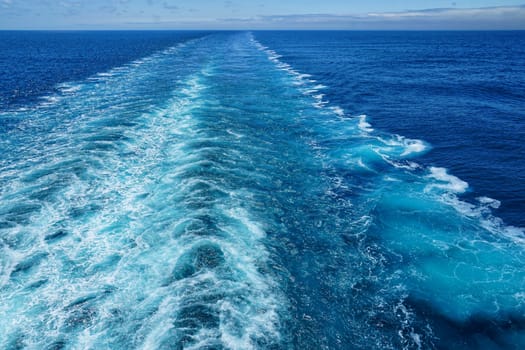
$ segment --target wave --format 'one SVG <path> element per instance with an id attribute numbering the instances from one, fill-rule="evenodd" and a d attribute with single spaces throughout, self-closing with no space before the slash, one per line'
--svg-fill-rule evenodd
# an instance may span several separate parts
<path id="1" fill-rule="evenodd" d="M 82 82 L 66 83 L 61 101 L 45 109 L 19 112 L 27 120 L 0 141 L 3 157 L 0 161 L 0 272 L 0 321 L 2 327 L 0 346 L 112 348 L 227 348 L 231 349 L 318 348 L 433 348 L 438 342 L 445 347 L 461 337 L 481 337 L 471 324 L 492 325 L 492 337 L 522 340 L 508 322 L 522 323 L 523 293 L 521 230 L 506 226 L 491 213 L 499 202 L 482 196 L 475 205 L 460 199 L 469 185 L 443 168 L 422 166 L 415 161 L 432 147 L 425 142 L 375 130 L 365 115 L 350 117 L 342 108 L 332 105 L 320 91 L 327 88 L 310 75 L 301 73 L 247 33 L 217 33 L 136 61 Z"/>
<path id="2" fill-rule="evenodd" d="M 523 247 L 524 229 L 506 225 L 491 212 L 500 205 L 497 201 L 484 197 L 479 198 L 477 203 L 468 203 L 460 196 L 469 189 L 468 183 L 449 173 L 447 169 L 434 166 L 424 167 L 413 160 L 432 148 L 426 142 L 374 130 L 364 115 L 349 118 L 338 106 L 330 106 L 311 84 L 319 84 L 312 76 L 302 74 L 281 60 L 286 59 L 254 40 L 255 47 L 266 53 L 276 67 L 290 75 L 292 85 L 300 87 L 314 100 L 313 105 L 322 109 L 321 116 L 312 112 L 308 123 L 316 125 L 315 141 L 311 143 L 323 160 L 327 181 L 334 184 L 326 193 L 337 203 L 324 205 L 337 207 L 331 211 L 346 213 L 346 217 L 334 217 L 347 227 L 340 235 L 362 257 L 353 263 L 357 266 L 368 263 L 371 267 L 362 271 L 356 267 L 349 275 L 368 275 L 354 285 L 364 284 L 368 287 L 358 290 L 377 303 L 367 304 L 360 300 L 356 303 L 369 311 L 369 316 L 362 317 L 351 311 L 349 318 L 358 319 L 370 333 L 378 329 L 373 324 L 391 327 L 400 336 L 399 343 L 391 339 L 383 343 L 383 334 L 370 336 L 379 342 L 371 347 L 393 347 L 414 348 L 442 346 L 458 347 L 464 337 L 480 337 L 489 342 L 495 340 L 505 343 L 516 337 L 523 341 L 516 331 L 507 329 L 502 323 L 516 320 L 518 310 L 522 310 L 523 271 L 515 266 L 523 265 Z M 493 334 L 488 335 L 476 327 L 468 328 L 472 322 L 495 324 Z M 392 314 L 380 305 L 404 311 L 399 314 Z M 338 205 L 347 201 L 352 209 L 344 210 Z M 357 254 L 354 250 L 349 250 L 347 254 Z"/>
<path id="3" fill-rule="evenodd" d="M 212 120 L 207 119 L 214 97 L 210 85 L 215 81 L 210 52 L 215 49 L 210 42 L 187 43 L 188 52 L 199 63 L 189 64 L 172 49 L 116 73 L 98 74 L 95 81 L 79 82 L 79 87 L 54 106 L 39 110 L 35 122 L 44 127 L 19 132 L 2 144 L 2 148 L 17 147 L 21 153 L 11 153 L 10 165 L 1 171 L 3 209 L 0 213 L 2 231 L 1 286 L 3 303 L 0 312 L 4 321 L 16 314 L 19 322 L 2 322 L 3 331 L 0 340 L 2 348 L 17 344 L 42 348 L 63 345 L 85 348 L 104 346 L 133 348 L 138 347 L 160 348 L 177 344 L 185 348 L 220 347 L 246 349 L 279 344 L 283 309 L 286 303 L 270 273 L 261 272 L 271 259 L 264 245 L 266 220 L 250 211 L 256 203 L 249 199 L 252 194 L 239 183 L 244 177 L 255 179 L 260 177 L 237 152 L 238 143 L 223 142 L 243 134 L 240 130 L 215 136 Z M 214 113 L 227 113 L 228 109 L 215 106 Z M 239 168 L 229 169 L 228 162 L 236 163 Z M 28 137 L 33 141 L 20 148 Z M 58 120 L 57 125 L 49 125 L 50 120 Z"/>

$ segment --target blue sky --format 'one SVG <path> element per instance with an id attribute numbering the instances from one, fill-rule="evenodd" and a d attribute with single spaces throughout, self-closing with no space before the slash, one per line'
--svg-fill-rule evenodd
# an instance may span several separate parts
<path id="1" fill-rule="evenodd" d="M 525 29 L 525 0 L 431 0 L 421 1 L 369 0 L 365 1 L 343 0 L 228 0 L 224 1 L 196 0 L 0 0 L 0 29 Z"/>

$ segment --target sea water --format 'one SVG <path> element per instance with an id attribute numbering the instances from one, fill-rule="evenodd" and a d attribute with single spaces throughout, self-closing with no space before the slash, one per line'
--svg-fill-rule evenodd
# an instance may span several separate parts
<path id="1" fill-rule="evenodd" d="M 508 64 L 524 55 L 510 43 L 524 41 L 522 33 L 484 34 L 474 40 L 471 33 L 408 34 L 327 32 L 213 32 L 59 33 L 3 32 L 1 42 L 22 46 L 2 57 L 2 69 L 8 73 L 2 81 L 0 203 L 0 347 L 7 349 L 296 349 L 500 349 L 525 347 L 525 237 L 522 227 L 523 191 L 519 184 L 499 180 L 507 167 L 514 167 L 513 179 L 522 179 L 523 146 L 516 141 L 524 131 L 521 110 L 523 67 Z M 486 159 L 500 176 L 465 176 L 453 166 L 457 160 L 465 167 L 484 167 L 465 148 L 448 149 L 442 130 L 459 139 L 494 131 L 489 125 L 515 120 L 514 125 L 493 136 L 514 153 L 507 160 Z M 493 65 L 515 73 L 501 76 L 483 97 L 467 89 L 483 77 L 470 75 L 471 65 L 433 61 L 416 52 L 436 49 L 441 44 L 446 53 L 482 47 L 488 54 L 468 61 L 491 66 L 489 55 L 507 44 L 506 60 Z M 459 109 L 471 110 L 479 129 L 476 135 L 455 125 L 467 125 Z M 449 91 L 443 70 L 455 70 L 457 90 Z M 53 73 L 35 89 L 47 63 Z M 91 49 L 71 44 L 89 40 Z M 67 55 L 70 44 L 78 62 Z M 62 72 L 69 64 L 75 74 Z M 512 209 L 505 204 L 512 193 Z M 408 60 L 395 66 L 399 56 Z M 443 101 L 457 107 L 452 112 Z M 406 114 L 394 112 L 402 106 Z"/>

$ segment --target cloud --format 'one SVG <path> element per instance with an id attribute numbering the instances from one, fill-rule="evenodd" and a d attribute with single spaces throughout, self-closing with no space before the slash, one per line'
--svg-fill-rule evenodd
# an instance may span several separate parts
<path id="1" fill-rule="evenodd" d="M 12 0 L 2 0 L 0 3 L 2 8 L 6 9 L 10 8 L 12 4 Z"/>
<path id="2" fill-rule="evenodd" d="M 118 10 L 115 6 L 109 5 L 103 5 L 98 8 L 99 12 L 106 14 L 111 14 L 115 15 L 119 13 Z"/>
<path id="3" fill-rule="evenodd" d="M 62 15 L 67 16 L 77 16 L 82 14 L 82 10 L 83 6 L 82 2 L 79 0 L 70 0 L 66 1 L 61 1 L 57 4 L 62 8 Z"/>
<path id="4" fill-rule="evenodd" d="M 179 10 L 179 7 L 175 5 L 169 4 L 169 3 L 165 1 L 163 4 L 163 8 L 171 11 L 178 10 Z"/>
<path id="5" fill-rule="evenodd" d="M 504 7 L 469 8 L 460 9 L 456 8 L 443 8 L 395 12 L 376 12 L 372 13 L 339 15 L 329 14 L 307 14 L 260 16 L 252 18 L 238 19 L 225 19 L 226 22 L 252 24 L 258 27 L 271 27 L 284 29 L 407 29 L 428 30 L 435 29 L 481 30 L 486 29 L 525 29 L 525 6 L 506 6 Z"/>
<path id="6" fill-rule="evenodd" d="M 340 30 L 484 30 L 501 29 L 506 30 L 525 29 L 525 6 L 516 6 L 512 7 L 495 7 L 463 9 L 451 8 L 432 9 L 396 12 L 378 12 L 362 14 L 297 14 L 239 17 L 210 19 L 202 18 L 179 18 L 175 20 L 165 18 L 161 21 L 158 17 L 152 23 L 138 18 L 122 24 L 123 27 L 133 28 L 178 29 L 230 29 L 234 30 L 297 29 L 323 30 L 327 29 Z"/>
<path id="7" fill-rule="evenodd" d="M 31 27 L 26 25 L 27 21 L 22 21 L 20 17 L 33 18 L 32 8 L 25 6 L 19 0 L 0 0 L 0 4 L 3 8 L 0 12 L 0 28 L 25 28 L 58 29 L 66 27 L 70 29 L 78 28 L 117 29 L 231 29 L 235 30 L 280 29 L 300 29 L 371 30 L 465 30 L 518 29 L 525 30 L 525 6 L 502 6 L 479 8 L 459 8 L 455 7 L 393 12 L 380 12 L 339 14 L 321 13 L 306 14 L 258 15 L 237 16 L 234 11 L 236 0 L 226 0 L 222 2 L 223 8 L 230 9 L 230 18 L 213 18 L 201 11 L 177 6 L 173 0 L 142 0 L 143 8 L 138 8 L 134 11 L 125 11 L 131 0 L 114 0 L 104 7 L 96 6 L 89 6 L 81 0 L 60 0 L 56 2 L 48 0 L 38 0 L 39 5 L 49 2 L 45 7 L 49 18 L 54 20 L 41 21 Z M 87 16 L 83 24 L 79 23 L 79 16 L 88 13 L 92 16 Z M 153 15 L 152 10 L 162 13 L 162 17 Z M 98 16 L 95 20 L 92 14 Z M 36 10 L 45 8 L 41 6 Z"/>
<path id="8" fill-rule="evenodd" d="M 464 18 L 472 16 L 479 16 L 487 18 L 493 18 L 511 15 L 515 13 L 516 11 L 521 12 L 525 11 L 525 6 L 504 6 L 500 7 L 470 8 L 457 9 L 459 8 L 439 8 L 431 9 L 396 12 L 372 13 L 367 14 L 368 17 L 391 18 L 412 18 L 416 17 L 425 18 L 452 18 L 456 17 L 460 18 Z"/>

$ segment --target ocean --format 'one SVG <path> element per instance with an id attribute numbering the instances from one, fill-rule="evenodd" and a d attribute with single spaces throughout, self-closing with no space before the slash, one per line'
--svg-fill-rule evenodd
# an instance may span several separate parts
<path id="1" fill-rule="evenodd" d="M 200 31 L 58 32 L 0 32 L 0 227 L 0 349 L 520 349 L 525 347 L 525 148 L 525 32 L 392 32 L 296 31 L 212 32 Z"/>

